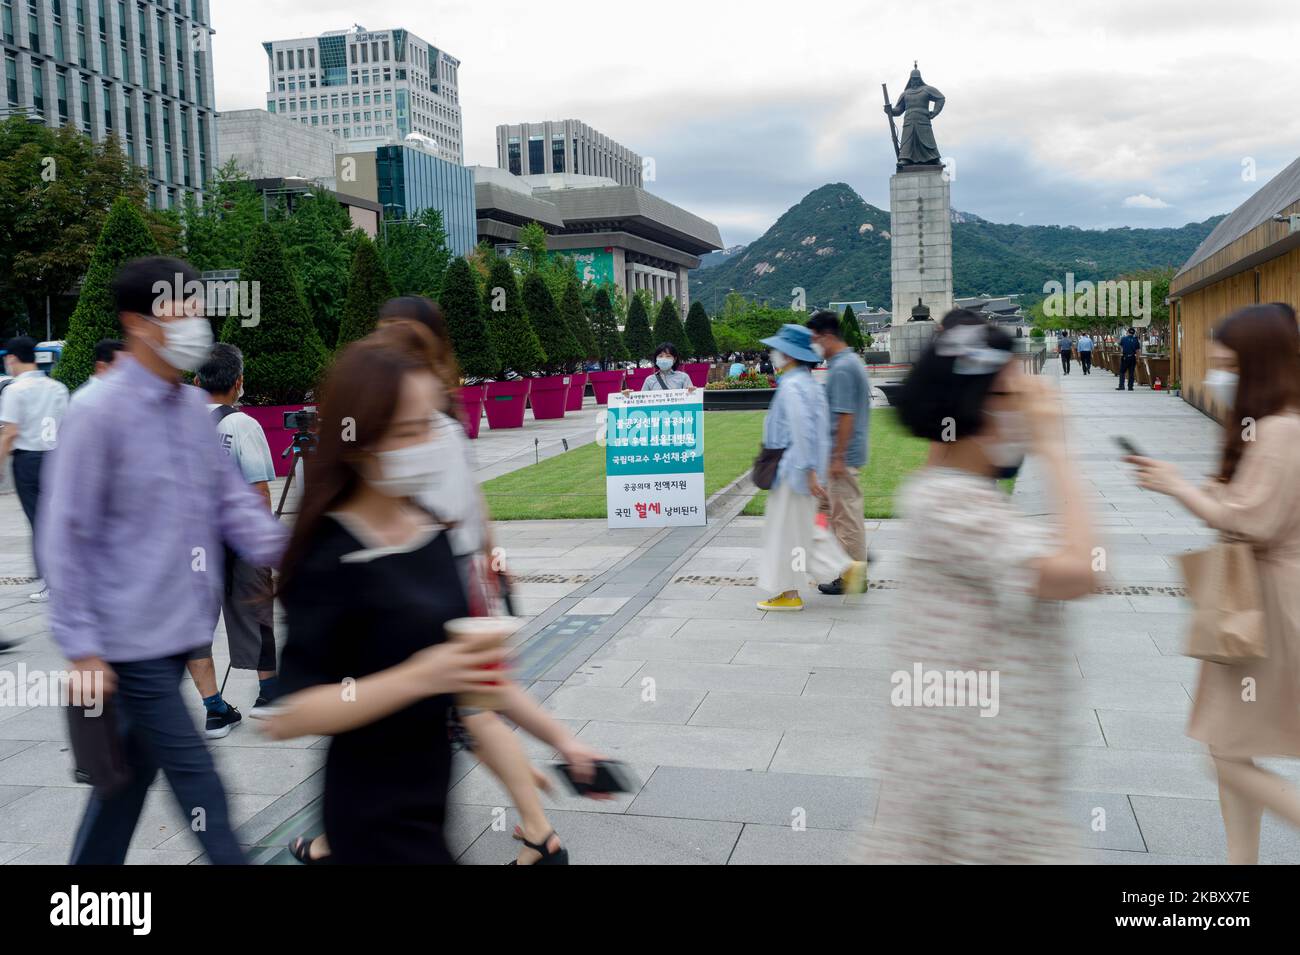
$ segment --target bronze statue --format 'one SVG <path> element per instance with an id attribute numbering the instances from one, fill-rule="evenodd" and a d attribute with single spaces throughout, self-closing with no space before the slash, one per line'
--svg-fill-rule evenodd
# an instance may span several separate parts
<path id="1" fill-rule="evenodd" d="M 937 89 L 924 83 L 915 62 L 908 83 L 894 106 L 890 106 L 886 89 L 884 111 L 890 117 L 891 129 L 893 129 L 893 117 L 902 115 L 904 119 L 901 139 L 895 132 L 894 141 L 899 169 L 910 166 L 941 166 L 941 157 L 933 133 L 931 122 L 943 109 L 945 98 Z"/>

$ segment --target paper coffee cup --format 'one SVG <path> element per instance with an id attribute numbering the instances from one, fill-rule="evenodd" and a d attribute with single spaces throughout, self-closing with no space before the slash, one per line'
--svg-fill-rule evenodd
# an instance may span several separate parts
<path id="1" fill-rule="evenodd" d="M 506 616 L 459 617 L 446 623 L 444 628 L 449 637 L 466 636 L 476 637 L 476 642 L 495 647 L 505 646 L 507 640 L 522 626 L 522 619 Z M 457 704 L 465 708 L 496 710 L 501 702 L 498 696 L 488 693 L 470 692 L 457 695 Z M 507 664 L 503 661 L 483 668 L 491 670 L 504 670 Z M 499 686 L 502 681 L 491 681 L 488 685 Z"/>

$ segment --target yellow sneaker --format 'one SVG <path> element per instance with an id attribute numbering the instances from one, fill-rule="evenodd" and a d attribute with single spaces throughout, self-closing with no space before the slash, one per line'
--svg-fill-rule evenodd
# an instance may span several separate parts
<path id="1" fill-rule="evenodd" d="M 760 601 L 755 605 L 762 611 L 781 611 L 790 612 L 803 610 L 803 600 L 797 595 L 792 597 L 777 596 L 765 601 Z"/>
<path id="2" fill-rule="evenodd" d="M 854 561 L 842 575 L 844 596 L 863 594 L 868 588 L 868 564 L 864 561 Z"/>

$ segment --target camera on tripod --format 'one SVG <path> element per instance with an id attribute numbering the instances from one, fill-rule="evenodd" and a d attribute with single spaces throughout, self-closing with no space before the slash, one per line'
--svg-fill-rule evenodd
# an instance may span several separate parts
<path id="1" fill-rule="evenodd" d="M 284 507 L 291 487 L 298 472 L 299 461 L 314 451 L 318 441 L 317 433 L 319 420 L 317 411 L 313 408 L 283 412 L 283 426 L 285 430 L 292 431 L 291 441 L 281 454 L 281 458 L 292 456 L 292 461 L 275 512 L 277 519 L 284 511 Z"/>

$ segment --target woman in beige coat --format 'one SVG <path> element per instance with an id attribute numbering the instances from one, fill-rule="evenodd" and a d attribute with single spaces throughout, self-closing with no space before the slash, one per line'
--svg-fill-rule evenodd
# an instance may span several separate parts
<path id="1" fill-rule="evenodd" d="M 1172 496 L 1217 531 L 1253 544 L 1260 574 L 1267 633 L 1267 658 L 1243 664 L 1203 663 L 1187 734 L 1207 744 L 1216 768 L 1230 863 L 1257 863 L 1262 813 L 1266 808 L 1300 827 L 1300 795 L 1280 778 L 1254 764 L 1254 756 L 1300 756 L 1300 480 L 1300 337 L 1293 308 L 1276 303 L 1246 307 L 1223 320 L 1208 348 L 1209 370 L 1205 385 L 1219 409 L 1228 411 L 1221 467 L 1216 478 L 1200 488 L 1183 478 L 1172 464 L 1132 456 L 1142 487 Z"/>

